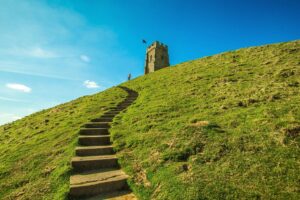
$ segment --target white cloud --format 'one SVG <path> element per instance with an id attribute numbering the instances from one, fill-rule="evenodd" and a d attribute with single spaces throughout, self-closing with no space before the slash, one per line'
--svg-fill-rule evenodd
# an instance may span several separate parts
<path id="1" fill-rule="evenodd" d="M 69 81 L 82 81 L 79 79 L 71 78 L 63 76 L 59 76 L 48 74 L 44 74 L 32 72 L 29 72 L 25 70 L 24 71 L 20 70 L 9 69 L 12 68 L 17 64 L 7 65 L 7 67 L 2 67 L 1 63 L 0 66 L 0 72 L 2 72 L 18 74 L 32 76 L 42 77 L 52 79 L 71 80 Z M 28 66 L 24 65 L 25 68 Z"/>
<path id="2" fill-rule="evenodd" d="M 85 62 L 90 62 L 90 58 L 86 55 L 80 55 L 80 59 Z"/>
<path id="3" fill-rule="evenodd" d="M 88 80 L 84 81 L 84 84 L 83 85 L 87 88 L 99 88 L 100 87 L 96 82 Z"/>
<path id="4" fill-rule="evenodd" d="M 39 47 L 34 47 L 36 48 L 33 48 L 27 51 L 27 55 L 34 57 L 41 58 L 50 58 L 57 57 L 57 55 L 53 52 L 43 49 Z"/>
<path id="5" fill-rule="evenodd" d="M 31 92 L 32 89 L 29 87 L 25 85 L 16 83 L 8 83 L 7 82 L 6 87 L 11 89 L 16 90 L 27 93 Z"/>
<path id="6" fill-rule="evenodd" d="M 26 101 L 17 99 L 4 97 L 0 96 L 0 100 L 6 101 L 17 102 L 28 102 Z"/>
<path id="7" fill-rule="evenodd" d="M 11 113 L 1 113 L 1 117 L 8 117 L 14 119 L 19 119 L 22 117 Z"/>
<path id="8" fill-rule="evenodd" d="M 27 72 L 25 69 L 24 71 L 20 70 L 16 70 L 10 69 L 10 66 L 12 65 L 7 65 L 7 67 L 2 67 L 1 64 L 1 60 L 0 63 L 0 67 L 3 69 L 0 69 L 0 72 L 4 72 L 9 73 L 18 74 L 32 76 L 42 77 L 46 78 L 57 79 L 65 80 L 76 81 L 82 81 L 79 79 L 71 78 L 63 76 L 59 76 L 48 74 L 44 74 L 32 72 Z M 24 65 L 25 68 L 28 66 Z"/>
<path id="9" fill-rule="evenodd" d="M 9 113 L 0 113 L 0 125 L 2 125 L 6 123 L 14 121 L 22 118 L 21 116 Z"/>
<path id="10" fill-rule="evenodd" d="M 2 52 L 3 54 L 7 53 L 8 55 L 15 56 L 29 57 L 38 58 L 54 58 L 58 57 L 58 55 L 52 51 L 48 50 L 47 50 L 44 48 L 39 47 L 35 46 L 36 47 L 29 47 L 31 48 L 25 47 L 19 47 L 7 48 L 6 50 L 2 50 L 1 54 Z"/>
<path id="11" fill-rule="evenodd" d="M 25 110 L 27 111 L 25 112 L 32 113 L 37 112 L 37 110 L 35 109 L 29 108 Z"/>
<path id="12" fill-rule="evenodd" d="M 23 118 L 20 116 L 14 115 L 10 117 L 12 118 L 11 119 L 13 120 L 17 120 Z"/>

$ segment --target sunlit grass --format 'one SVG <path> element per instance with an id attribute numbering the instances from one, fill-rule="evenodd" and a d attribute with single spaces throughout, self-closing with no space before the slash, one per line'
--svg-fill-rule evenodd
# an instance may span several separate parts
<path id="1" fill-rule="evenodd" d="M 74 153 L 74 149 L 77 144 L 77 135 L 80 128 L 84 123 L 95 117 L 100 116 L 107 110 L 115 105 L 122 100 L 127 95 L 124 91 L 118 88 L 113 88 L 104 92 L 91 96 L 87 96 L 34 114 L 12 123 L 0 127 L 0 199 L 62 199 L 66 198 L 69 189 L 70 163 L 71 158 Z"/>
<path id="2" fill-rule="evenodd" d="M 141 199 L 279 199 L 299 199 L 299 174 L 300 88 L 300 41 L 243 49 L 187 62 L 132 80 L 124 85 L 139 92 L 138 100 L 124 113 L 120 115 L 114 120 L 112 130 L 113 140 L 121 165 L 126 172 L 131 175 L 130 184 L 136 195 Z M 77 134 L 81 125 L 93 118 L 99 116 L 122 100 L 127 94 L 116 87 L 95 95 L 84 97 L 56 107 L 36 113 L 18 121 L 0 127 L 0 199 L 64 199 L 68 191 L 70 171 L 70 161 L 77 143 Z"/>
<path id="3" fill-rule="evenodd" d="M 136 103 L 122 117 L 122 121 L 116 120 L 112 130 L 115 144 L 120 156 L 122 165 L 132 177 L 131 186 L 141 199 L 251 199 L 299 199 L 299 169 L 300 95 L 300 41 L 243 49 L 187 62 L 133 80 L 123 85 L 138 91 L 140 95 Z"/>

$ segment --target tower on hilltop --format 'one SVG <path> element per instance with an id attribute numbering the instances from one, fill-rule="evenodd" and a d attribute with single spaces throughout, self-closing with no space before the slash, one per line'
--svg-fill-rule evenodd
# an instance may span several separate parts
<path id="1" fill-rule="evenodd" d="M 147 74 L 158 70 L 169 66 L 170 65 L 169 63 L 168 46 L 161 43 L 157 41 L 156 41 L 148 47 L 146 51 L 145 68 L 145 74 Z"/>

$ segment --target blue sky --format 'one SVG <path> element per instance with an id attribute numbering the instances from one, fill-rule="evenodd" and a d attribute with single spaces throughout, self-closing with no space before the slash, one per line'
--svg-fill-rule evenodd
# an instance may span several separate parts
<path id="1" fill-rule="evenodd" d="M 81 96 L 95 93 L 125 81 L 128 73 L 132 73 L 134 78 L 143 74 L 144 59 L 146 46 L 140 40 L 145 39 L 150 43 L 157 40 L 169 45 L 170 63 L 174 64 L 230 50 L 251 46 L 300 39 L 300 0 L 294 0 L 128 0 L 39 0 L 1 0 L 0 13 L 0 124 L 12 121 L 29 114 L 73 99 Z"/>

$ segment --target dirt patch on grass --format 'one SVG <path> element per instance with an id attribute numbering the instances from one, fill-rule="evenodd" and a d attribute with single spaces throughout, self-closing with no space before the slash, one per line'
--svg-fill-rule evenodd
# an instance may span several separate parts
<path id="1" fill-rule="evenodd" d="M 192 122 L 191 126 L 196 127 L 201 127 L 209 125 L 209 121 L 198 121 L 193 123 Z"/>
<path id="2" fill-rule="evenodd" d="M 133 167 L 134 171 L 135 171 L 134 182 L 137 184 L 142 185 L 146 187 L 150 187 L 151 185 L 150 181 L 147 178 L 146 172 L 142 168 L 139 164 L 135 164 Z"/>

